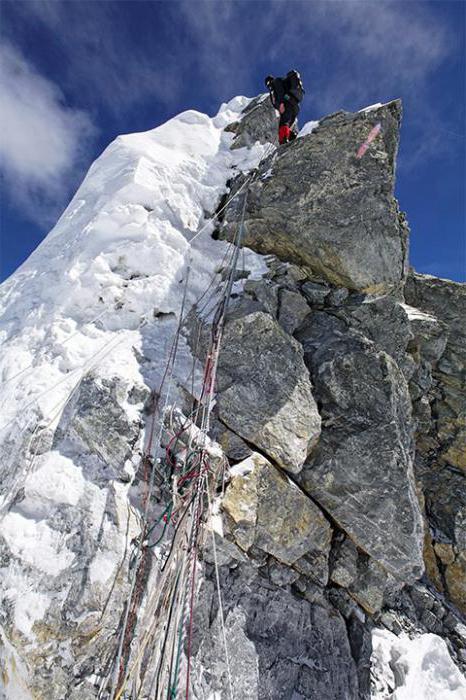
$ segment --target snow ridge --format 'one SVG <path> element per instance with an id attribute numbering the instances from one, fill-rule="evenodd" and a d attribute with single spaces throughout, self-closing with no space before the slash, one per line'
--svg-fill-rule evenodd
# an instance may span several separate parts
<path id="1" fill-rule="evenodd" d="M 100 487 L 74 463 L 73 452 L 63 455 L 47 442 L 84 377 L 90 373 L 102 383 L 117 375 L 128 386 L 155 387 L 160 381 L 178 322 L 188 259 L 191 263 L 187 308 L 205 291 L 228 247 L 224 242 L 211 240 L 212 223 L 208 223 L 232 176 L 255 167 L 266 150 L 266 146 L 229 150 L 234 136 L 223 129 L 238 118 L 249 100 L 239 96 L 223 106 L 214 118 L 191 110 L 146 133 L 119 136 L 97 159 L 57 224 L 29 259 L 2 285 L 0 301 L 1 326 L 0 393 L 0 510 L 4 515 L 0 531 L 15 561 L 1 583 L 3 595 L 11 602 L 16 630 L 30 640 L 34 639 L 34 624 L 43 618 L 53 601 L 63 600 L 67 591 L 56 592 L 53 580 L 72 566 L 76 557 L 69 545 L 80 522 L 76 522 L 71 533 L 60 532 L 54 521 L 60 508 L 71 506 L 81 509 L 81 518 L 98 531 L 110 492 L 115 493 L 121 509 L 125 510 L 129 486 L 111 480 Z M 89 574 L 105 588 L 122 555 L 122 540 L 117 526 L 108 524 L 106 537 L 114 542 L 95 555 Z M 174 379 L 182 385 L 191 370 L 192 358 L 187 345 L 182 340 Z M 129 420 L 139 422 L 142 404 L 121 400 Z M 258 255 L 247 252 L 247 267 L 260 273 L 266 268 Z M 25 453 L 27 468 L 21 473 L 16 467 L 20 453 Z M 123 467 L 130 476 L 135 472 L 131 462 Z M 190 246 L 190 240 L 205 226 L 203 233 Z M 144 376 L 139 360 L 144 355 Z"/>

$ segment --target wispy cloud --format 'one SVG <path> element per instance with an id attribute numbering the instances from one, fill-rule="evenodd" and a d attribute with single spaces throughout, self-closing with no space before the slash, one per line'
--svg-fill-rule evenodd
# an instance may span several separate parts
<path id="1" fill-rule="evenodd" d="M 455 147 L 454 141 L 440 137 L 441 129 L 456 129 L 444 121 L 445 117 L 432 95 L 431 84 L 435 73 L 454 52 L 461 51 L 450 28 L 428 3 L 375 0 L 327 0 L 260 3 L 239 3 L 209 0 L 171 4 L 181 9 L 184 19 L 200 47 L 195 57 L 200 71 L 211 90 L 224 81 L 235 90 L 241 82 L 244 92 L 253 94 L 263 88 L 252 69 L 262 66 L 266 72 L 278 72 L 294 67 L 301 68 L 308 91 L 305 111 L 311 103 L 314 118 L 339 109 L 355 110 L 376 102 L 402 97 L 413 131 L 409 144 L 403 144 L 401 167 L 413 169 L 422 159 L 445 154 Z"/>
<path id="2" fill-rule="evenodd" d="M 71 110 L 65 106 L 61 92 L 52 82 L 40 75 L 21 53 L 5 42 L 0 49 L 0 88 L 2 95 L 0 115 L 0 165 L 9 195 L 16 204 L 29 218 L 42 225 L 51 223 L 63 205 L 69 193 L 69 185 L 73 183 L 75 171 L 85 153 L 86 147 L 95 133 L 95 129 L 88 115 L 81 111 Z"/>

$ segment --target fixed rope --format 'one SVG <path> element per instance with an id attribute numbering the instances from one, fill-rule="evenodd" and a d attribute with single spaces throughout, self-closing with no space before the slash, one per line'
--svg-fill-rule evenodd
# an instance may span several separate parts
<path id="1" fill-rule="evenodd" d="M 179 611 L 169 615 L 166 632 L 168 640 L 156 654 L 159 658 L 158 669 L 151 686 L 156 683 L 155 699 L 162 698 L 158 689 L 166 687 L 167 699 L 177 697 L 179 693 L 179 680 L 184 637 L 187 643 L 186 698 L 189 698 L 194 605 L 196 592 L 198 545 L 204 517 L 206 492 L 209 512 L 211 507 L 209 474 L 211 467 L 206 446 L 214 397 L 217 369 L 224 324 L 235 278 L 242 239 L 249 186 L 258 174 L 256 169 L 247 176 L 241 185 L 222 205 L 216 212 L 217 218 L 235 198 L 244 195 L 239 227 L 223 258 L 222 265 L 233 249 L 228 265 L 229 273 L 223 285 L 214 315 L 210 345 L 205 363 L 203 380 L 197 406 L 186 420 L 199 427 L 198 444 L 193 448 L 190 437 L 181 464 L 172 463 L 171 453 L 175 453 L 186 426 L 172 435 L 165 450 L 165 463 L 169 471 L 163 477 L 164 489 L 172 479 L 172 496 L 159 517 L 151 525 L 148 518 L 156 474 L 161 475 L 157 454 L 161 441 L 173 383 L 181 330 L 186 320 L 185 308 L 189 280 L 194 253 L 190 254 L 187 264 L 179 320 L 159 389 L 156 393 L 150 428 L 141 461 L 144 482 L 142 524 L 133 558 L 129 592 L 118 636 L 118 648 L 108 674 L 100 686 L 99 697 L 104 698 L 105 689 L 110 685 L 109 700 L 119 700 L 153 639 L 159 647 L 155 637 L 159 625 L 156 612 L 166 599 L 166 592 L 172 589 L 171 604 Z M 150 553 L 158 550 L 171 525 L 175 528 L 168 551 L 163 555 L 159 569 L 158 590 L 149 596 L 146 606 L 146 615 L 152 610 L 153 622 L 147 626 L 139 641 L 139 650 L 128 668 L 132 652 L 129 648 L 137 622 L 137 613 L 144 594 L 143 589 L 150 571 Z M 207 287 L 192 308 L 203 301 L 205 310 L 218 293 L 215 289 L 206 297 L 218 276 L 216 271 Z M 191 239 L 190 245 L 212 224 L 209 220 Z M 224 633 L 225 658 L 229 669 L 229 662 Z M 170 651 L 167 669 L 165 661 L 167 647 Z M 161 532 L 155 537 L 155 531 L 163 521 Z M 193 383 L 196 360 L 194 356 L 192 373 Z M 231 674 L 229 674 L 229 690 L 231 696 Z M 222 627 L 224 631 L 224 622 L 222 609 Z M 157 420 L 161 423 L 157 432 Z"/>

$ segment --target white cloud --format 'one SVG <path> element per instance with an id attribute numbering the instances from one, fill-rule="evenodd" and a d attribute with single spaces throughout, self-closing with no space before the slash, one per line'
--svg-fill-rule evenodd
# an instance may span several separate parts
<path id="1" fill-rule="evenodd" d="M 68 195 L 79 165 L 95 129 L 88 115 L 84 112 L 68 108 L 59 89 L 51 82 L 39 74 L 20 52 L 5 42 L 0 49 L 0 87 L 1 93 L 0 116 L 0 162 L 9 194 L 30 218 L 42 224 L 52 222 Z"/>

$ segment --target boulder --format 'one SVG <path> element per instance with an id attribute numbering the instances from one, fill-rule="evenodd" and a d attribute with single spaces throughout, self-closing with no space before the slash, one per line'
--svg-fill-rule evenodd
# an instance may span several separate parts
<path id="1" fill-rule="evenodd" d="M 323 585 L 327 582 L 328 574 L 327 561 L 330 548 L 331 532 L 330 525 L 318 507 L 292 482 L 288 476 L 281 473 L 263 457 L 255 452 L 251 457 L 237 465 L 233 470 L 234 475 L 222 501 L 222 509 L 226 517 L 226 530 L 230 532 L 234 540 L 246 552 L 253 546 L 271 555 L 281 563 L 290 566 L 306 555 L 313 560 L 311 576 Z"/>
<path id="2" fill-rule="evenodd" d="M 220 420 L 231 430 L 263 452 L 280 466 L 292 473 L 299 472 L 309 452 L 316 443 L 320 434 L 320 417 L 314 400 L 308 371 L 304 364 L 301 346 L 283 330 L 272 317 L 260 310 L 244 315 L 234 315 L 227 320 L 222 341 L 222 351 L 219 358 L 217 377 L 218 396 L 217 409 Z"/>
<path id="3" fill-rule="evenodd" d="M 387 291 L 399 287 L 406 275 L 407 227 L 401 217 L 393 195 L 395 162 L 398 148 L 401 102 L 396 100 L 370 112 L 348 113 L 340 112 L 323 120 L 313 132 L 278 150 L 273 162 L 264 163 L 255 181 L 250 185 L 245 220 L 243 244 L 261 253 L 273 254 L 282 260 L 305 267 L 314 277 L 340 287 L 373 292 Z M 227 208 L 221 237 L 231 239 L 241 216 L 242 204 L 237 197 Z M 379 123 L 383 128 L 363 158 L 358 159 L 355 154 L 374 126 Z"/>
<path id="4" fill-rule="evenodd" d="M 282 328 L 289 334 L 293 334 L 296 329 L 301 325 L 310 312 L 310 308 L 304 298 L 296 292 L 286 289 L 281 289 L 279 295 L 280 304 L 279 306 L 278 321 Z"/>
<path id="5" fill-rule="evenodd" d="M 423 524 L 413 476 L 413 444 L 410 401 L 407 385 L 402 373 L 389 355 L 378 349 L 375 344 L 347 326 L 344 321 L 320 312 L 314 314 L 297 335 L 304 346 L 306 364 L 310 368 L 323 421 L 322 435 L 317 448 L 305 465 L 299 482 L 350 537 L 356 545 L 374 559 L 388 572 L 401 581 L 413 581 L 423 573 Z"/>

